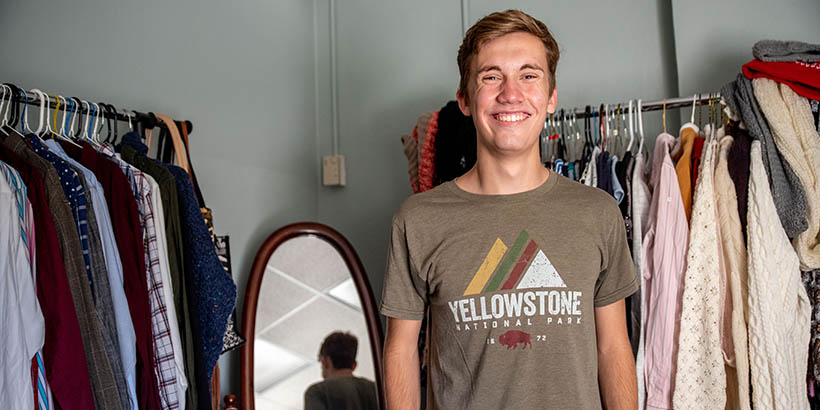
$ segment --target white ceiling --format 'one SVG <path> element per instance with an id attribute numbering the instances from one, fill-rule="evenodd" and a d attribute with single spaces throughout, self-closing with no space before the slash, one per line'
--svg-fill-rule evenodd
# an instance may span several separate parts
<path id="1" fill-rule="evenodd" d="M 357 292 L 344 261 L 332 245 L 316 236 L 303 236 L 286 241 L 271 256 L 261 285 L 256 322 L 254 371 L 256 400 L 256 407 L 261 410 L 301 410 L 303 394 L 309 385 L 321 381 L 321 371 L 317 357 L 322 340 L 333 331 L 348 331 L 359 339 L 356 375 L 373 380 L 374 372 L 369 339 Z"/>

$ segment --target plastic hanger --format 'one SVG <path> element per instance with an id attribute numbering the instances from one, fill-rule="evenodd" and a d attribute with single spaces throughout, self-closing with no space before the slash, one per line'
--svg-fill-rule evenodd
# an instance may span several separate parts
<path id="1" fill-rule="evenodd" d="M 6 98 L 8 93 L 7 88 L 9 87 L 4 84 L 0 84 L 0 88 L 2 88 L 2 95 L 0 95 L 0 127 L 5 126 L 6 122 L 6 116 L 3 110 L 6 105 Z"/>
<path id="2" fill-rule="evenodd" d="M 32 131 L 28 123 L 27 110 L 28 102 L 29 98 L 26 90 L 20 88 L 19 90 L 23 93 L 24 97 L 24 103 L 21 114 L 20 118 L 21 120 L 20 127 L 23 134 L 31 133 Z"/>
<path id="3" fill-rule="evenodd" d="M 39 111 L 38 124 L 37 129 L 32 132 L 39 136 L 43 130 L 44 124 L 44 114 L 46 110 L 46 100 L 43 95 L 45 94 L 40 90 L 35 88 L 30 91 L 38 96 L 40 101 L 39 107 Z"/>
<path id="4" fill-rule="evenodd" d="M 629 100 L 628 107 L 628 116 L 629 126 L 628 124 L 629 142 L 626 151 L 630 152 L 632 149 L 634 141 L 634 129 L 633 127 L 634 123 L 633 100 Z"/>
<path id="5" fill-rule="evenodd" d="M 645 137 L 644 136 L 642 116 L 642 100 L 638 98 L 637 107 L 637 117 L 639 138 L 639 142 L 638 153 L 643 155 Z"/>
<path id="6" fill-rule="evenodd" d="M 89 138 L 88 137 L 89 123 L 92 115 L 92 108 L 89 102 L 81 99 L 81 103 L 86 107 L 85 121 L 82 127 L 82 130 L 78 137 L 81 140 Z"/>

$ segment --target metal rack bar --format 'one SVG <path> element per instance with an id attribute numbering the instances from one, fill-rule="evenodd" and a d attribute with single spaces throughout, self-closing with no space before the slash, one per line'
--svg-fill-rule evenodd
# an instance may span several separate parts
<path id="1" fill-rule="evenodd" d="M 641 112 L 654 111 L 658 111 L 664 109 L 664 104 L 667 109 L 672 109 L 691 106 L 695 103 L 702 105 L 707 105 L 710 101 L 714 102 L 720 99 L 720 93 L 702 93 L 695 96 L 669 98 L 669 99 L 644 102 L 641 103 Z M 574 113 L 577 118 L 584 118 L 588 115 L 584 108 L 578 108 L 574 107 Z M 589 116 L 595 115 L 600 117 L 599 106 L 593 106 Z M 620 102 L 622 111 L 627 109 L 628 103 Z M 565 115 L 573 113 L 572 109 L 564 110 Z M 636 103 L 632 105 L 637 111 L 637 100 L 632 100 Z M 609 105 L 611 111 L 613 106 L 617 107 L 618 103 Z M 555 112 L 560 112 L 560 109 Z"/>
<path id="2" fill-rule="evenodd" d="M 120 109 L 115 107 L 115 114 L 105 110 L 99 110 L 96 115 L 109 119 L 117 120 L 125 122 L 132 121 L 138 121 L 142 118 L 150 118 L 151 114 L 134 110 L 128 110 Z M 0 94 L 0 98 L 7 100 L 13 99 L 17 102 L 32 105 L 40 106 L 41 103 L 39 95 L 28 90 L 26 90 L 27 97 L 19 94 L 19 89 L 14 93 L 4 93 Z M 47 93 L 46 95 L 47 100 L 46 105 L 49 109 L 56 109 L 57 105 L 57 100 Z M 92 112 L 91 108 L 85 108 L 81 106 L 77 107 L 75 112 L 87 115 Z M 165 123 L 157 122 L 154 126 L 161 127 L 165 127 Z M 66 104 L 62 102 L 61 110 L 65 109 Z M 70 99 L 74 97 L 64 97 L 62 98 Z"/>

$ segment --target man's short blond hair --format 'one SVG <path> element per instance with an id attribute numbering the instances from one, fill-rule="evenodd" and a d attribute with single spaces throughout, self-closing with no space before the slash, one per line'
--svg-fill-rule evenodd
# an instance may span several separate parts
<path id="1" fill-rule="evenodd" d="M 468 99 L 468 86 L 470 79 L 472 61 L 483 46 L 495 39 L 504 35 L 521 32 L 532 34 L 541 40 L 545 47 L 549 74 L 550 92 L 551 95 L 555 87 L 555 73 L 560 54 L 558 44 L 544 23 L 519 10 L 508 10 L 501 12 L 496 12 L 486 16 L 474 24 L 467 32 L 459 49 L 457 59 L 460 75 L 460 83 L 458 91 L 464 98 Z"/>

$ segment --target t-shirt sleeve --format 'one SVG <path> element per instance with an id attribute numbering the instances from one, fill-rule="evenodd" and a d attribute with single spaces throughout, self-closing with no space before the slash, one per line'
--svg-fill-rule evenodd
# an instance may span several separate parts
<path id="1" fill-rule="evenodd" d="M 318 385 L 315 384 L 309 387 L 306 391 L 304 395 L 304 410 L 328 410 L 324 400 L 323 394 L 319 390 Z"/>
<path id="2" fill-rule="evenodd" d="M 602 257 L 602 267 L 595 285 L 594 306 L 599 307 L 608 305 L 633 294 L 638 288 L 640 284 L 627 242 L 624 220 L 618 208 L 612 204 L 604 214 L 609 215 L 606 219 L 608 227 L 608 233 L 604 238 Z"/>
<path id="3" fill-rule="evenodd" d="M 382 296 L 380 311 L 383 315 L 400 319 L 419 320 L 423 318 L 427 301 L 426 283 L 419 277 L 417 269 L 411 259 L 406 232 L 400 221 L 394 220 L 392 227 L 391 237 L 388 251 L 387 264 Z"/>

